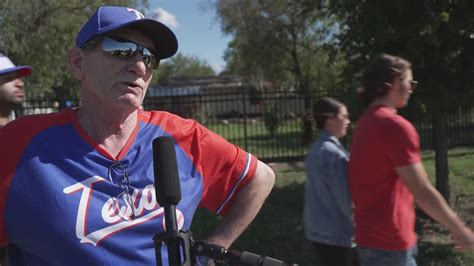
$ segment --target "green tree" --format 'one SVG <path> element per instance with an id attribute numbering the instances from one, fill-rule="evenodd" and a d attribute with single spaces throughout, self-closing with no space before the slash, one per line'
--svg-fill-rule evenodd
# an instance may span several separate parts
<path id="1" fill-rule="evenodd" d="M 177 53 L 176 55 L 161 64 L 154 77 L 152 83 L 156 83 L 160 81 L 165 80 L 168 78 L 182 76 L 195 77 L 212 76 L 216 75 L 214 71 L 207 61 L 200 59 L 195 56 L 188 56 L 181 53 Z"/>
<path id="2" fill-rule="evenodd" d="M 79 30 L 85 22 L 100 5 L 122 5 L 139 7 L 144 10 L 148 5 L 147 0 L 136 1 L 128 0 L 114 0 L 110 1 L 102 0 L 2 0 L 0 4 L 0 47 L 18 64 L 27 64 L 33 66 L 33 75 L 29 77 L 28 91 L 36 93 L 55 93 L 58 98 L 77 96 L 79 85 L 69 73 L 67 62 L 67 52 L 69 48 L 74 46 L 76 36 Z"/>
<path id="3" fill-rule="evenodd" d="M 417 1 L 405 0 L 394 1 L 384 0 L 370 0 L 364 1 L 349 0 L 345 1 L 321 1 L 330 4 L 329 8 L 344 21 L 339 34 L 341 47 L 347 56 L 349 79 L 352 84 L 354 75 L 367 63 L 368 59 L 382 52 L 399 55 L 408 59 L 413 63 L 414 77 L 420 81 L 414 97 L 424 104 L 429 112 L 433 114 L 434 143 L 436 154 L 436 186 L 447 200 L 450 194 L 447 157 L 446 114 L 455 109 L 472 102 L 474 94 L 473 88 L 474 82 L 474 42 L 473 38 L 474 28 L 474 2 L 467 0 L 421 0 Z"/>
<path id="4" fill-rule="evenodd" d="M 233 38 L 226 52 L 227 72 L 257 77 L 270 81 L 280 87 L 294 90 L 305 95 L 305 107 L 308 111 L 311 106 L 312 93 L 316 88 L 322 90 L 330 90 L 337 86 L 341 70 L 345 63 L 337 56 L 330 56 L 324 47 L 332 43 L 332 32 L 335 28 L 335 20 L 326 16 L 326 10 L 319 9 L 317 5 L 306 1 L 288 0 L 229 0 L 227 1 L 216 1 L 215 8 L 217 16 L 225 33 L 232 34 Z M 304 142 L 309 142 L 308 136 L 312 136 L 312 132 L 305 132 Z M 306 128 L 311 131 L 311 126 Z"/>

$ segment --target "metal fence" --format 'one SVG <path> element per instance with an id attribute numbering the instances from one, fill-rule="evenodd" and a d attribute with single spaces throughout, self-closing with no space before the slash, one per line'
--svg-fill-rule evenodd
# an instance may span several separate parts
<path id="1" fill-rule="evenodd" d="M 145 110 L 165 110 L 179 115 L 183 117 L 195 119 L 231 142 L 237 144 L 265 161 L 295 161 L 302 160 L 305 156 L 310 143 L 308 137 L 308 123 L 305 123 L 306 106 L 311 106 L 316 99 L 325 96 L 334 97 L 347 104 L 354 125 L 357 117 L 361 112 L 359 105 L 351 92 L 347 90 L 321 91 L 312 91 L 309 97 L 296 92 L 280 91 L 256 91 L 245 87 L 239 91 L 217 90 L 210 92 L 180 92 L 178 87 L 173 95 L 154 97 L 147 97 L 142 105 Z M 474 145 L 474 140 L 473 132 L 474 120 L 473 108 L 464 108 L 450 114 L 448 121 L 448 147 Z M 431 115 L 421 112 L 417 109 L 409 106 L 402 114 L 412 121 L 420 134 L 422 149 L 432 149 L 433 133 Z M 35 97 L 26 102 L 21 111 L 26 114 L 54 112 L 68 106 L 77 106 L 79 102 L 77 99 L 60 100 L 49 97 Z M 348 134 L 342 141 L 346 146 L 350 147 L 351 129 Z M 311 131 L 310 139 L 315 139 L 317 132 Z"/>
<path id="2" fill-rule="evenodd" d="M 269 161 L 277 161 L 298 160 L 302 159 L 306 152 L 306 147 L 301 139 L 302 125 L 301 119 L 305 109 L 305 98 L 297 93 L 287 92 L 266 92 L 256 93 L 243 88 L 240 92 L 233 92 L 214 90 L 210 93 L 182 96 L 184 95 L 151 98 L 147 98 L 144 103 L 144 109 L 166 110 L 180 115 L 184 117 L 196 119 L 215 132 L 221 135 L 231 142 L 240 146 L 262 159 Z"/>

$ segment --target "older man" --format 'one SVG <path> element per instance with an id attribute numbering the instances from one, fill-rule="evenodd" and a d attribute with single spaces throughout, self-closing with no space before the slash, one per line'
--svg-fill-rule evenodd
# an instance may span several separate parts
<path id="1" fill-rule="evenodd" d="M 274 184 L 274 173 L 270 168 L 253 156 L 197 123 L 165 112 L 155 111 L 148 112 L 139 109 L 160 60 L 172 56 L 177 50 L 177 41 L 174 34 L 163 24 L 146 18 L 138 11 L 127 7 L 102 6 L 83 26 L 76 39 L 76 47 L 70 49 L 68 56 L 71 73 L 81 83 L 81 107 L 54 114 L 32 116 L 10 124 L 2 130 L 0 160 L 3 164 L 0 173 L 0 244 L 14 243 L 15 248 L 10 249 L 10 260 L 34 265 L 155 265 L 154 235 L 164 231 L 163 210 L 155 201 L 154 179 L 152 161 L 152 141 L 159 136 L 170 136 L 175 143 L 177 160 L 182 197 L 176 208 L 178 228 L 189 229 L 194 214 L 199 205 L 225 217 L 207 238 L 207 242 L 227 247 L 237 238 L 254 218 Z M 164 248 L 162 252 L 165 262 L 167 255 Z M 8 143 L 2 139 L 15 139 Z"/>

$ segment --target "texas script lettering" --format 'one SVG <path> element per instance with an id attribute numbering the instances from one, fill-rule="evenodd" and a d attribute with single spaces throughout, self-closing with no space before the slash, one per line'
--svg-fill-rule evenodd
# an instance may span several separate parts
<path id="1" fill-rule="evenodd" d="M 134 189 L 131 197 L 132 207 L 127 200 L 122 201 L 126 204 L 119 205 L 119 198 L 112 197 L 107 200 L 102 207 L 101 216 L 104 221 L 110 225 L 98 230 L 88 233 L 87 230 L 88 209 L 91 198 L 94 191 L 93 186 L 97 183 L 107 180 L 99 176 L 93 176 L 83 181 L 62 189 L 65 194 L 70 194 L 82 192 L 78 209 L 76 223 L 76 235 L 81 243 L 89 243 L 95 246 L 102 240 L 111 235 L 127 228 L 132 227 L 164 214 L 164 209 L 157 204 L 155 190 L 154 186 L 151 184 L 140 190 Z M 181 229 L 184 223 L 184 217 L 182 212 L 177 209 L 176 212 L 178 223 L 178 229 Z M 129 194 L 122 194 L 123 197 L 129 197 Z M 135 219 L 130 219 L 132 212 Z M 151 211 L 144 215 L 145 211 Z"/>

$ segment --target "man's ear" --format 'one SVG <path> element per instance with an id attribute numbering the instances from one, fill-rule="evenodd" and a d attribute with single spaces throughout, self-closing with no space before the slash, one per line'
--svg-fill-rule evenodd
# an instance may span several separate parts
<path id="1" fill-rule="evenodd" d="M 84 51 L 79 48 L 75 47 L 69 50 L 68 55 L 68 62 L 70 70 L 73 76 L 78 80 L 82 80 L 83 76 L 83 67 Z"/>
<path id="2" fill-rule="evenodd" d="M 386 93 L 388 93 L 394 90 L 391 90 L 396 87 L 392 81 L 392 83 L 386 82 L 384 84 L 384 92 Z"/>

